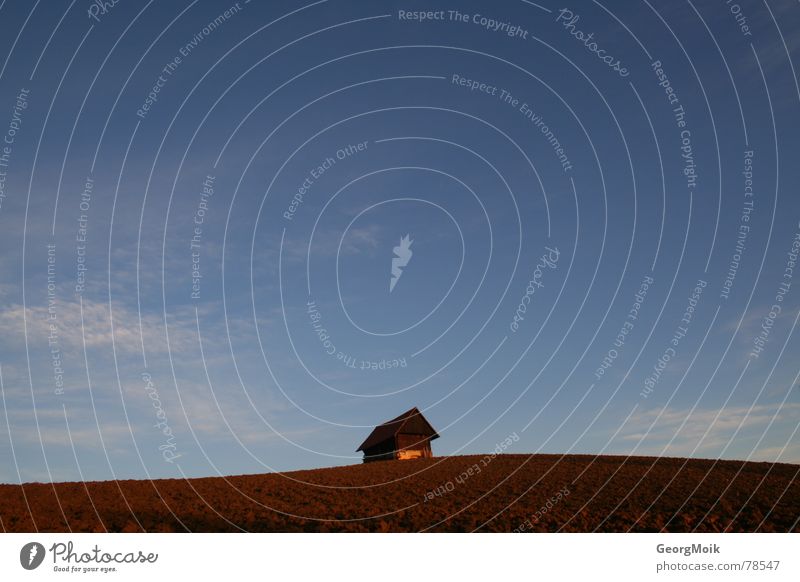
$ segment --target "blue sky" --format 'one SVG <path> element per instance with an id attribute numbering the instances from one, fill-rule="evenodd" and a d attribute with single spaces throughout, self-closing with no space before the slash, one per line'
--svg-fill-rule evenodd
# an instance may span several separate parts
<path id="1" fill-rule="evenodd" d="M 0 349 L 0 482 L 191 476 L 278 471 L 358 463 L 355 449 L 373 426 L 417 405 L 439 431 L 435 455 L 487 452 L 515 432 L 520 438 L 508 452 L 662 455 L 800 462 L 800 394 L 797 325 L 800 285 L 794 264 L 800 233 L 797 61 L 800 15 L 796 3 L 647 4 L 490 2 L 428 3 L 386 2 L 122 2 L 104 9 L 82 1 L 0 3 L 0 130 L 7 139 L 0 194 Z M 408 234 L 412 253 L 390 293 L 393 251 Z"/>

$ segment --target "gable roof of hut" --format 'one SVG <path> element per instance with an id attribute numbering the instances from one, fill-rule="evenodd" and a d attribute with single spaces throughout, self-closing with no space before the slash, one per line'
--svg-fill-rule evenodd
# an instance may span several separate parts
<path id="1" fill-rule="evenodd" d="M 401 415 L 374 428 L 367 438 L 356 451 L 363 451 L 394 437 L 399 433 L 417 434 L 427 436 L 432 440 L 439 437 L 436 431 L 418 409 L 414 407 Z"/>

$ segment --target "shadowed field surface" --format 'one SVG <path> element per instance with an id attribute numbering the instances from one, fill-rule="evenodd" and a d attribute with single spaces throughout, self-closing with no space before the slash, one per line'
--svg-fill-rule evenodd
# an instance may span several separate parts
<path id="1" fill-rule="evenodd" d="M 345 531 L 407 532 L 418 531 L 628 531 L 777 532 L 798 531 L 800 514 L 799 465 L 691 459 L 568 455 L 500 455 L 496 457 L 466 456 L 387 462 L 285 473 L 214 478 L 13 485 L 0 485 L 0 519 L 3 530 L 21 532 L 164 531 L 280 531 L 284 532 Z"/>

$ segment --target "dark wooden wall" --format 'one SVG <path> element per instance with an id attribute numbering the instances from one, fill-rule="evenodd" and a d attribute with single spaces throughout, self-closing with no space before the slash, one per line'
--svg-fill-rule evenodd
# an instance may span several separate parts
<path id="1" fill-rule="evenodd" d="M 420 434 L 397 434 L 397 450 L 408 449 L 421 449 L 428 452 L 427 456 L 430 456 L 430 444 L 428 436 Z"/>

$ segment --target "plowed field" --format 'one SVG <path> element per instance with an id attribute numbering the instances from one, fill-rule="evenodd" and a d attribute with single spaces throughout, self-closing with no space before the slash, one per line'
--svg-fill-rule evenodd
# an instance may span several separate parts
<path id="1" fill-rule="evenodd" d="M 778 531 L 798 531 L 800 515 L 799 465 L 669 458 L 537 455 L 500 455 L 496 457 L 466 456 L 387 462 L 285 473 L 182 480 L 132 481 L 10 485 L 0 485 L 0 519 L 3 530 L 20 532 L 153 531 L 159 532 L 276 531 L 284 532 L 353 531 L 396 532 L 437 531 L 465 532 L 558 531 L 578 532 L 671 531 Z"/>

